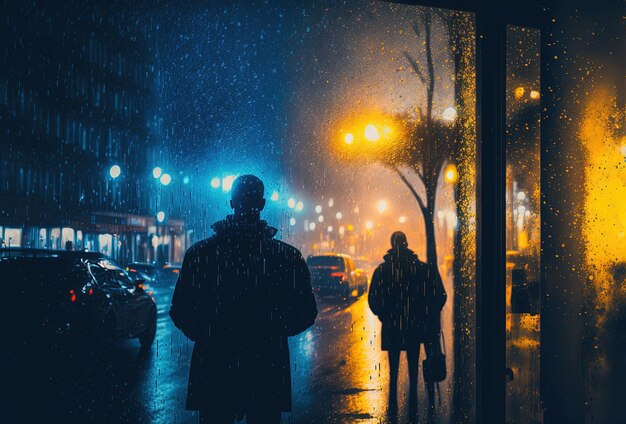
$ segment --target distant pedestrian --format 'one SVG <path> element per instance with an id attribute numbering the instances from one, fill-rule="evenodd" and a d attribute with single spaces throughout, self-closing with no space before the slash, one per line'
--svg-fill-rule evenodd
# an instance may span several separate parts
<path id="1" fill-rule="evenodd" d="M 397 408 L 397 386 L 400 352 L 406 350 L 409 373 L 409 412 L 412 420 L 417 417 L 419 353 L 421 344 L 428 344 L 438 339 L 440 330 L 440 312 L 446 301 L 446 293 L 437 269 L 419 260 L 416 254 L 408 248 L 408 243 L 405 233 L 396 232 L 391 235 L 391 248 L 384 257 L 384 262 L 377 267 L 373 275 L 368 300 L 372 312 L 379 317 L 382 324 L 382 331 L 381 335 L 382 349 L 388 351 L 390 376 L 389 389 L 389 411 L 394 412 Z M 430 409 L 434 407 L 434 385 L 428 383 L 427 387 Z"/>
<path id="2" fill-rule="evenodd" d="M 214 224 L 215 235 L 193 245 L 186 253 L 172 301 L 170 315 L 174 323 L 189 338 L 195 342 L 192 358 L 187 396 L 187 409 L 200 410 L 200 423 L 232 423 L 236 416 L 246 415 L 248 423 L 280 423 L 281 411 L 291 411 L 291 381 L 289 352 L 287 338 L 305 330 L 313 324 L 317 315 L 317 308 L 311 285 L 309 270 L 300 252 L 296 248 L 273 238 L 278 231 L 259 218 L 265 203 L 263 182 L 253 175 L 243 175 L 235 180 L 232 187 L 231 206 L 235 213 Z"/>

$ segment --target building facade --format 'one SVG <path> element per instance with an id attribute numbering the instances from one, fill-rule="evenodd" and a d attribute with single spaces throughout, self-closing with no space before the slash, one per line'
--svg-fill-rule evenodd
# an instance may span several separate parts
<path id="1" fill-rule="evenodd" d="M 4 247 L 33 247 L 98 250 L 124 262 L 139 260 L 178 262 L 184 252 L 185 238 L 184 222 L 170 219 L 158 222 L 156 207 L 159 189 L 150 174 L 161 148 L 161 125 L 159 99 L 162 78 L 156 64 L 156 55 L 148 37 L 136 29 L 123 33 L 119 15 L 73 10 L 69 7 L 32 5 L 5 15 L 1 27 L 3 65 L 0 70 L 0 236 Z"/>

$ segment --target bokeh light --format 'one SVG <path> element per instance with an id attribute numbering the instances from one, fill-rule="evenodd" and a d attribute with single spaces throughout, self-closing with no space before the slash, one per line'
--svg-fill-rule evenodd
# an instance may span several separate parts
<path id="1" fill-rule="evenodd" d="M 380 136 L 380 134 L 376 126 L 372 124 L 368 124 L 365 128 L 364 133 L 366 139 L 370 141 L 375 141 L 379 140 Z"/>
<path id="2" fill-rule="evenodd" d="M 116 179 L 121 175 L 121 167 L 118 165 L 114 165 L 110 167 L 109 174 L 111 178 Z"/>
<path id="3" fill-rule="evenodd" d="M 172 178 L 169 174 L 165 173 L 161 175 L 159 180 L 162 185 L 167 186 L 171 183 L 172 179 Z"/>
<path id="4" fill-rule="evenodd" d="M 236 178 L 235 176 L 231 175 L 224 177 L 222 181 L 222 190 L 225 192 L 227 192 L 231 190 L 233 183 Z"/>

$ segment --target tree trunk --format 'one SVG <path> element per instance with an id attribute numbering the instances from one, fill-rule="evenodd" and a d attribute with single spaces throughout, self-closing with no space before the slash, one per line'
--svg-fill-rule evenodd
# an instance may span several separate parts
<path id="1" fill-rule="evenodd" d="M 427 262 L 431 265 L 437 267 L 438 262 L 437 257 L 436 239 L 435 235 L 434 220 L 434 206 L 428 206 L 423 212 L 425 224 L 425 230 L 427 253 Z"/>

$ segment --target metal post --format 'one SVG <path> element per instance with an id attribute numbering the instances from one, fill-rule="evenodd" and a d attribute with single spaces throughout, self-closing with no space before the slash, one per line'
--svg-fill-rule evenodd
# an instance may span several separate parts
<path id="1" fill-rule="evenodd" d="M 476 423 L 504 423 L 506 416 L 506 394 L 505 371 L 506 350 L 505 333 L 505 250 L 506 232 L 505 211 L 506 175 L 505 136 L 506 24 L 492 12 L 484 10 L 476 15 L 477 41 L 477 103 L 479 142 L 477 152 L 477 284 L 476 288 L 477 348 Z"/>

